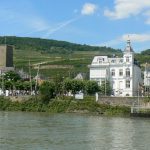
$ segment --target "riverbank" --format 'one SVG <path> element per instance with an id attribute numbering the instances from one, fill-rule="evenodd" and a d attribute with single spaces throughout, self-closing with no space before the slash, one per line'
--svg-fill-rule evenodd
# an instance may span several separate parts
<path id="1" fill-rule="evenodd" d="M 86 113 L 104 115 L 110 115 L 125 116 L 129 116 L 130 114 L 130 107 L 124 106 L 113 106 L 106 104 L 99 104 L 95 102 L 94 98 L 90 97 L 87 97 L 83 100 L 74 100 L 74 99 L 70 97 L 66 97 L 61 99 L 54 99 L 47 103 L 45 103 L 38 98 L 36 97 L 32 97 L 25 101 L 19 102 L 17 101 L 13 102 L 8 98 L 0 97 L 0 110 L 3 111 L 22 111 L 37 112 L 41 112 L 60 113 Z"/>

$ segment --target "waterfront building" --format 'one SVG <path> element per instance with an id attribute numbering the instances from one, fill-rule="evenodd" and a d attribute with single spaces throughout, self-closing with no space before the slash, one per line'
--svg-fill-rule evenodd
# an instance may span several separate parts
<path id="1" fill-rule="evenodd" d="M 150 69 L 148 65 L 146 63 L 145 67 L 144 76 L 144 83 L 145 91 L 145 95 L 149 95 L 150 91 Z"/>
<path id="2" fill-rule="evenodd" d="M 131 44 L 130 40 L 127 40 L 127 44 L 123 52 L 123 57 L 120 58 L 115 56 L 108 58 L 108 56 L 95 56 L 90 66 L 89 65 L 90 71 L 90 80 L 94 80 L 98 82 L 99 86 L 100 85 L 109 81 L 110 85 L 112 89 L 112 95 L 115 96 L 137 96 L 139 91 L 139 86 L 143 84 L 142 82 L 141 73 L 141 69 L 138 63 L 134 58 L 134 52 L 131 46 Z"/>
<path id="3" fill-rule="evenodd" d="M 144 86 L 150 86 L 150 69 L 147 65 L 146 63 L 144 74 Z"/>

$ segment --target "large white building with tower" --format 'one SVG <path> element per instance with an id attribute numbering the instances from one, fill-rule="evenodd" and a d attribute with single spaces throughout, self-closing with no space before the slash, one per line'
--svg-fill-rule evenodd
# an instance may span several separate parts
<path id="1" fill-rule="evenodd" d="M 109 81 L 110 84 L 112 88 L 112 95 L 117 96 L 137 96 L 139 91 L 139 85 L 142 85 L 141 71 L 140 67 L 137 62 L 134 58 L 134 52 L 131 46 L 131 44 L 130 40 L 127 40 L 127 44 L 123 52 L 123 57 L 119 58 L 120 57 L 116 57 L 108 58 L 108 56 L 95 56 L 90 66 L 90 80 L 96 80 L 100 86 L 102 83 L 103 82 Z"/>

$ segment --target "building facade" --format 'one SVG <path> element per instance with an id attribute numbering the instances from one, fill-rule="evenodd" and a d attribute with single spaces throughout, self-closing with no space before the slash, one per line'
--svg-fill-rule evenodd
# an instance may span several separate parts
<path id="1" fill-rule="evenodd" d="M 139 91 L 139 87 L 140 83 L 142 86 L 141 70 L 137 62 L 135 61 L 134 56 L 134 52 L 131 46 L 130 39 L 129 41 L 128 39 L 127 44 L 123 53 L 123 57 L 120 58 L 116 57 L 108 58 L 108 56 L 95 56 L 90 66 L 90 80 L 94 80 L 98 82 L 99 86 L 100 85 L 103 83 L 101 82 L 106 83 L 108 80 L 112 88 L 112 95 L 117 96 L 137 96 Z"/>

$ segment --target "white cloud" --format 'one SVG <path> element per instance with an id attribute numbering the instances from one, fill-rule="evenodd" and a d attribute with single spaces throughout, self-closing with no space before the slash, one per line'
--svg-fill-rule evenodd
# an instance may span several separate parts
<path id="1" fill-rule="evenodd" d="M 106 46 L 111 47 L 116 46 L 122 43 L 122 42 L 126 42 L 129 38 L 131 41 L 131 42 L 138 43 L 150 42 L 150 34 L 136 34 L 132 33 L 134 34 L 125 34 L 121 36 L 120 36 L 115 39 L 101 43 L 101 44 L 98 45 L 102 46 Z"/>
<path id="2" fill-rule="evenodd" d="M 124 34 L 124 36 L 123 34 L 121 38 L 122 40 L 123 41 L 124 41 L 128 39 L 128 35 L 129 36 L 130 40 L 134 42 L 146 42 L 150 41 L 150 34 Z"/>
<path id="3" fill-rule="evenodd" d="M 83 15 L 90 15 L 94 14 L 97 9 L 97 5 L 96 5 L 92 3 L 85 3 L 82 8 L 81 13 Z"/>
<path id="4" fill-rule="evenodd" d="M 146 19 L 145 23 L 150 25 L 150 10 L 147 11 L 143 14 L 147 17 L 147 21 Z"/>
<path id="5" fill-rule="evenodd" d="M 110 18 L 111 19 L 120 19 L 127 18 L 131 16 L 135 16 L 139 14 L 144 12 L 146 9 L 150 8 L 150 0 L 115 0 L 115 2 L 114 11 L 111 11 L 111 10 L 107 8 L 106 10 L 105 8 L 104 15 Z"/>
<path id="6" fill-rule="evenodd" d="M 54 27 L 48 29 L 46 33 L 43 37 L 43 38 L 47 38 L 48 37 L 52 34 L 56 32 L 70 24 L 78 20 L 80 18 L 78 17 L 76 18 L 74 18 L 61 23 L 60 23 Z"/>

